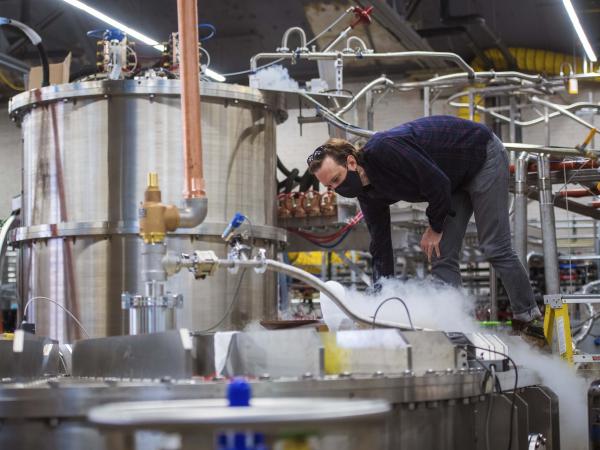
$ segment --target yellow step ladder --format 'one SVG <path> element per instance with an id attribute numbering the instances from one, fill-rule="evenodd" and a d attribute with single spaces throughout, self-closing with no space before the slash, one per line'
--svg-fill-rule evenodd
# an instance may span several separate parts
<path id="1" fill-rule="evenodd" d="M 600 295 L 588 294 L 552 294 L 544 296 L 545 311 L 544 322 L 544 335 L 549 346 L 564 359 L 570 363 L 579 362 L 600 362 L 600 355 L 594 355 L 582 354 L 574 355 L 569 313 L 569 304 L 596 303 L 600 303 Z"/>

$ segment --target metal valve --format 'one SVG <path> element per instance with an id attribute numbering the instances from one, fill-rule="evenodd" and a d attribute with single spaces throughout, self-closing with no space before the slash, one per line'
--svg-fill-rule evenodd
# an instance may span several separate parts
<path id="1" fill-rule="evenodd" d="M 196 279 L 205 279 L 208 275 L 213 275 L 218 265 L 218 258 L 213 251 L 195 251 L 190 255 L 182 255 L 182 265 L 188 267 Z M 189 264 L 185 262 L 186 257 L 189 261 Z"/>

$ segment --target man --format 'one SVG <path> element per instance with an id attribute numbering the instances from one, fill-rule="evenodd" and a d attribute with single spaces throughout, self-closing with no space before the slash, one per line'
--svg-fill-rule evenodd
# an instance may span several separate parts
<path id="1" fill-rule="evenodd" d="M 508 294 L 513 312 L 513 328 L 539 337 L 541 330 L 536 321 L 542 317 L 534 299 L 527 272 L 511 247 L 508 199 L 509 167 L 508 157 L 502 143 L 485 125 L 451 116 L 433 116 L 415 120 L 386 131 L 376 133 L 360 151 L 343 139 L 331 139 L 314 151 L 307 161 L 310 170 L 321 183 L 345 197 L 358 198 L 371 238 L 370 252 L 373 258 L 374 279 L 393 276 L 394 268 L 389 205 L 401 200 L 411 202 L 429 202 L 426 212 L 429 224 L 421 240 L 421 248 L 431 263 L 433 276 L 453 286 L 460 286 L 459 254 L 470 217 L 474 213 L 481 250 L 499 275 Z"/>

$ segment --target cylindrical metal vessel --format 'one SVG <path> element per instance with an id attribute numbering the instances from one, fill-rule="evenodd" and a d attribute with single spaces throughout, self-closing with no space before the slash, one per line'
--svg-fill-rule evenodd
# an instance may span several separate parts
<path id="1" fill-rule="evenodd" d="M 127 333 L 121 307 L 121 292 L 142 293 L 143 286 L 140 274 L 142 241 L 138 236 L 137 211 L 144 192 L 147 172 L 158 172 L 164 203 L 179 203 L 183 189 L 183 159 L 181 137 L 179 81 L 156 79 L 73 83 L 29 91 L 12 98 L 9 110 L 21 125 L 23 138 L 23 192 L 22 225 L 12 237 L 21 247 L 19 287 L 22 302 L 40 295 L 60 303 L 78 317 L 93 337 Z M 218 238 L 230 217 L 238 210 L 253 221 L 253 234 L 259 244 L 274 253 L 276 243 L 285 240 L 285 232 L 273 227 L 276 214 L 276 177 L 275 130 L 277 122 L 283 115 L 276 98 L 244 86 L 211 83 L 201 85 L 204 164 L 209 209 L 206 221 L 194 230 L 181 230 L 167 238 L 168 249 L 183 252 L 198 249 L 213 250 L 221 257 L 226 257 L 226 245 Z M 208 280 L 196 281 L 191 274 L 181 273 L 171 278 L 167 286 L 171 293 L 184 295 L 184 308 L 179 312 L 178 326 L 202 330 L 218 324 L 219 329 L 239 328 L 251 321 L 276 316 L 276 279 L 274 274 L 258 275 L 249 270 L 238 287 L 242 273 L 233 275 L 221 270 Z M 82 336 L 75 324 L 59 308 L 44 300 L 36 300 L 31 306 L 39 334 L 70 342 Z M 218 323 L 234 300 L 232 312 L 222 323 Z"/>

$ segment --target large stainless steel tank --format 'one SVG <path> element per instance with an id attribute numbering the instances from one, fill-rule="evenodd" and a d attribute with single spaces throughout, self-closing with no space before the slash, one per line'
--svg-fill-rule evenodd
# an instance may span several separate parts
<path id="1" fill-rule="evenodd" d="M 142 198 L 148 171 L 158 171 L 164 202 L 177 203 L 182 196 L 183 175 L 179 87 L 178 80 L 128 80 L 73 83 L 34 90 L 16 96 L 10 102 L 9 111 L 21 126 L 23 139 L 23 188 L 22 225 L 12 238 L 21 246 L 19 288 L 22 301 L 38 296 L 48 297 L 72 311 L 94 337 L 127 333 L 119 299 L 123 291 L 142 292 L 140 252 L 141 240 L 137 235 L 137 208 Z M 277 243 L 285 239 L 285 233 L 275 227 L 276 175 L 275 134 L 276 122 L 283 117 L 276 98 L 251 88 L 234 85 L 202 83 L 202 135 L 209 210 L 205 223 L 193 230 L 183 230 L 168 238 L 168 247 L 175 250 L 209 249 L 224 257 L 227 249 L 218 236 L 234 212 L 241 211 L 253 220 L 255 237 L 273 253 Z M 196 282 L 189 273 L 180 273 L 168 281 L 170 292 L 184 294 L 184 306 L 179 315 L 178 325 L 199 331 L 217 324 L 233 300 L 241 275 L 221 271 L 209 279 Z M 256 275 L 249 270 L 244 277 L 233 312 L 218 328 L 239 328 L 253 320 L 275 317 L 277 305 L 275 274 Z M 82 336 L 74 323 L 57 307 L 43 299 L 32 304 L 39 333 L 65 342 Z"/>

